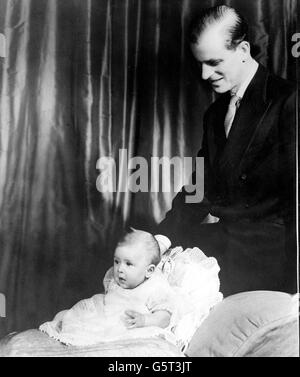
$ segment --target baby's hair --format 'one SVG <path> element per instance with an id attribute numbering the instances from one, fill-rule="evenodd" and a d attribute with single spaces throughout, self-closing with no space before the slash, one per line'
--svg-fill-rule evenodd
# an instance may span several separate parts
<path id="1" fill-rule="evenodd" d="M 120 246 L 126 244 L 133 244 L 139 242 L 144 245 L 145 252 L 149 255 L 150 260 L 150 264 L 157 266 L 160 261 L 160 250 L 158 242 L 152 234 L 148 232 L 131 228 L 130 230 L 125 232 L 125 233 L 121 238 L 117 246 Z"/>

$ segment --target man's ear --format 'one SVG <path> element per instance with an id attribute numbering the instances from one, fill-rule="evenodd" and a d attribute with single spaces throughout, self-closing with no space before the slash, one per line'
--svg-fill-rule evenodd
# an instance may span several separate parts
<path id="1" fill-rule="evenodd" d="M 250 55 L 250 45 L 248 41 L 242 41 L 238 46 L 238 47 L 241 51 L 241 52 L 247 56 Z"/>
<path id="2" fill-rule="evenodd" d="M 150 278 L 152 274 L 153 274 L 155 270 L 155 266 L 154 264 L 150 264 L 147 268 L 146 273 L 146 278 Z"/>

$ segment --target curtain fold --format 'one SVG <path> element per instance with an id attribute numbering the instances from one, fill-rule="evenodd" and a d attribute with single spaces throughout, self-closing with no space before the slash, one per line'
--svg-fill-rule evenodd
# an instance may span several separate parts
<path id="1" fill-rule="evenodd" d="M 151 172 L 151 157 L 194 157 L 201 145 L 203 114 L 215 97 L 205 83 L 201 82 L 186 41 L 187 26 L 194 13 L 205 7 L 223 3 L 237 7 L 249 20 L 257 59 L 274 73 L 292 80 L 296 79 L 295 59 L 291 55 L 291 37 L 296 30 L 297 0 L 234 0 L 230 1 L 198 0 L 0 0 L 0 32 L 5 34 L 7 43 L 7 58 L 0 58 L 0 293 L 5 293 L 7 300 L 7 318 L 0 320 L 0 336 L 9 332 L 37 326 L 60 310 L 69 307 L 82 298 L 101 291 L 101 279 L 109 266 L 117 236 L 127 222 L 148 229 L 164 217 L 181 182 L 186 183 L 189 176 L 182 171 L 176 172 L 177 186 L 171 185 L 171 192 L 151 192 L 151 179 L 161 186 L 162 177 L 155 166 Z M 148 191 L 135 193 L 122 190 L 128 164 L 133 156 L 142 157 L 149 167 Z M 116 192 L 99 192 L 96 183 L 101 171 L 97 163 L 101 157 L 115 160 Z M 140 168 L 129 165 L 132 174 Z"/>

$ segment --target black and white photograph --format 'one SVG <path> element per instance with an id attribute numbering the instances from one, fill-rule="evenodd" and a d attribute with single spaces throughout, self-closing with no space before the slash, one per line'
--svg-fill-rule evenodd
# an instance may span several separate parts
<path id="1" fill-rule="evenodd" d="M 299 79 L 300 45 L 299 2 L 294 0 L 0 0 L 0 358 L 30 357 L 99 357 L 103 374 L 155 375 L 159 373 L 190 374 L 196 371 L 198 358 L 299 357 L 299 193 L 298 189 Z"/>

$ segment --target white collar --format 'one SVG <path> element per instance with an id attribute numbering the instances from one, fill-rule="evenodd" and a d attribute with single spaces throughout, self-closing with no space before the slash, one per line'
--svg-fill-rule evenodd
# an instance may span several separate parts
<path id="1" fill-rule="evenodd" d="M 249 73 L 245 80 L 236 91 L 231 91 L 231 95 L 236 95 L 241 98 L 243 97 L 245 92 L 247 88 L 257 71 L 259 65 L 254 59 L 253 63 L 254 62 L 250 69 Z"/>

